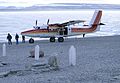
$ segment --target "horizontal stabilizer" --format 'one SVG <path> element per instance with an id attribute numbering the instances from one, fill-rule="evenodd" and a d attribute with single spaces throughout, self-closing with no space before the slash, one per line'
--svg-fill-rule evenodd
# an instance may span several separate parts
<path id="1" fill-rule="evenodd" d="M 104 23 L 100 23 L 99 25 L 106 25 Z"/>

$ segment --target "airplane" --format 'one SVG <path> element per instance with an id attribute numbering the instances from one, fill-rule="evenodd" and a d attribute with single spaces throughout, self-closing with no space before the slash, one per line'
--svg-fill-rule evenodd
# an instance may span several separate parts
<path id="1" fill-rule="evenodd" d="M 84 25 L 84 22 L 86 21 L 82 20 L 74 20 L 63 23 L 59 24 L 61 23 L 51 24 L 49 24 L 49 20 L 48 18 L 47 25 L 38 26 L 37 23 L 37 19 L 36 21 L 36 25 L 32 27 L 34 27 L 34 29 L 21 32 L 21 35 L 24 36 L 35 37 L 46 38 L 50 38 L 49 41 L 51 42 L 55 42 L 55 38 L 58 38 L 58 42 L 64 42 L 64 37 L 79 35 L 83 35 L 84 38 L 85 34 L 90 33 L 92 33 L 100 30 L 100 25 L 105 25 L 102 23 L 100 23 L 102 15 L 102 10 L 95 10 L 95 11 L 91 20 L 89 24 L 90 25 Z M 29 43 L 34 43 L 34 39 L 32 38 L 30 38 Z M 83 26 L 81 27 L 78 25 L 77 27 L 76 24 L 80 24 L 78 23 L 83 23 Z"/>

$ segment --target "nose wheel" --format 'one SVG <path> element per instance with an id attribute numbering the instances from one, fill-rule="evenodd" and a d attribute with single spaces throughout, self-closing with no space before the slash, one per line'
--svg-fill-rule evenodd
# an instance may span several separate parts
<path id="1" fill-rule="evenodd" d="M 29 43 L 34 43 L 34 39 L 30 38 L 29 41 Z"/>

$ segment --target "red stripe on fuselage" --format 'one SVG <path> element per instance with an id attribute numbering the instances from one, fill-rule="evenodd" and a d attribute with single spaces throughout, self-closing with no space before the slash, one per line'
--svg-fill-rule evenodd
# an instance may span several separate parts
<path id="1" fill-rule="evenodd" d="M 22 32 L 21 34 L 32 34 L 43 33 L 56 32 L 58 32 L 56 30 L 52 30 L 44 29 L 32 29 L 34 30 L 30 30 Z"/>

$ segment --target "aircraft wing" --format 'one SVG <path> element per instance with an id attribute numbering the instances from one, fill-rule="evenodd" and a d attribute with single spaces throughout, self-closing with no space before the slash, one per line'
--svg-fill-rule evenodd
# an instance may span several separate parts
<path id="1" fill-rule="evenodd" d="M 63 27 L 76 24 L 81 23 L 86 21 L 84 20 L 74 20 L 66 22 L 59 24 L 60 23 L 53 24 L 49 24 L 49 27 Z"/>
<path id="2" fill-rule="evenodd" d="M 80 23 L 85 22 L 85 20 L 71 20 L 73 21 L 69 21 L 61 24 L 61 25 L 66 26 L 72 25 Z"/>

